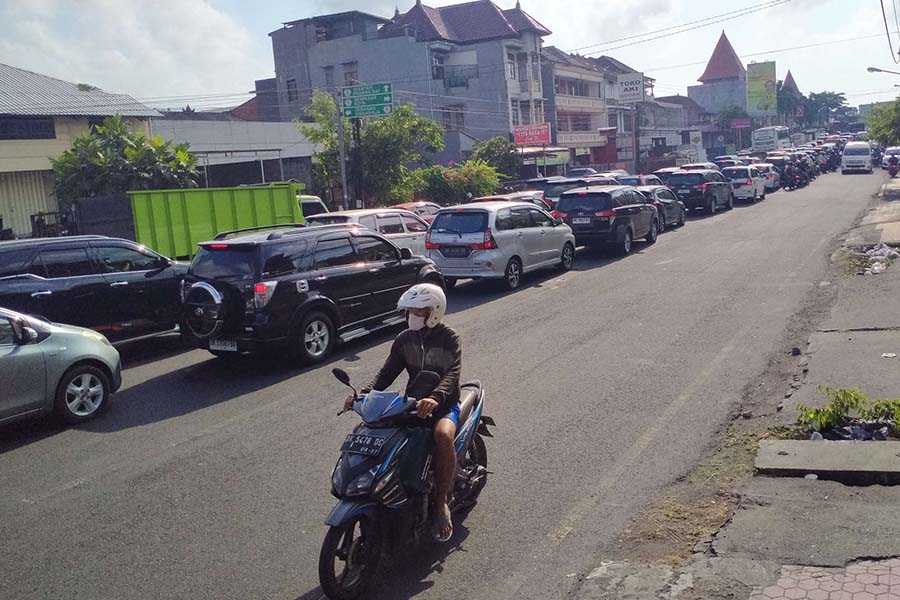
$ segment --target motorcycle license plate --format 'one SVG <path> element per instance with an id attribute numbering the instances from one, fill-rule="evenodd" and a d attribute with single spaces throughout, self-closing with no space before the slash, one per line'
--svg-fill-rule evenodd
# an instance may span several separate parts
<path id="1" fill-rule="evenodd" d="M 387 438 L 362 434 L 349 434 L 342 446 L 341 450 L 347 452 L 373 457 L 379 454 Z"/>
<path id="2" fill-rule="evenodd" d="M 589 218 L 573 218 L 572 220 L 573 224 L 589 224 L 591 223 L 591 219 Z"/>
<path id="3" fill-rule="evenodd" d="M 238 351 L 237 343 L 236 340 L 224 339 L 211 339 L 209 343 L 209 350 L 236 352 Z"/>
<path id="4" fill-rule="evenodd" d="M 680 188 L 677 193 L 682 194 L 690 194 L 691 190 L 688 188 Z"/>

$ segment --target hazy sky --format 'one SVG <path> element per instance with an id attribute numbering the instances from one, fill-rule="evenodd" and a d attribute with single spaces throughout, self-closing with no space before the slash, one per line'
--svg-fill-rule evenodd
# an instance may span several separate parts
<path id="1" fill-rule="evenodd" d="M 274 74 L 269 33 L 286 21 L 324 13 L 355 9 L 390 17 L 398 4 L 402 11 L 409 8 L 415 0 L 120 0 L 0 0 L 0 62 L 72 81 L 89 83 L 110 91 L 127 93 L 156 105 L 236 105 L 253 86 L 253 80 Z M 792 0 L 784 5 L 645 43 L 613 48 L 631 41 L 609 42 L 762 4 L 763 0 L 572 0 L 521 0 L 522 8 L 554 32 L 545 41 L 566 50 L 608 54 L 658 79 L 657 95 L 685 94 L 686 86 L 695 83 L 723 28 L 743 61 L 776 59 L 779 79 L 790 68 L 802 92 L 829 90 L 845 91 L 851 104 L 892 99 L 900 76 L 866 73 L 866 66 L 900 69 L 892 62 L 878 0 Z M 885 0 L 896 51 L 900 42 L 890 0 Z M 430 5 L 454 4 L 454 0 L 425 0 Z M 503 9 L 515 5 L 514 0 L 496 0 Z M 812 48 L 788 50 L 784 48 L 829 42 Z"/>

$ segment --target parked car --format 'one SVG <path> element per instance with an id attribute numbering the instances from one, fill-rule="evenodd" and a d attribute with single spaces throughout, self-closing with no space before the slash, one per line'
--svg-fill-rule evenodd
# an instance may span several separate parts
<path id="1" fill-rule="evenodd" d="M 44 238 L 0 242 L 0 306 L 24 313 L 37 315 L 55 322 L 90 328 L 102 333 L 113 343 L 123 343 L 154 335 L 176 331 L 181 313 L 179 287 L 189 265 L 171 260 L 131 241 L 101 236 L 73 236 L 62 238 Z"/>
<path id="2" fill-rule="evenodd" d="M 577 167 L 569 170 L 567 174 L 568 177 L 578 177 L 591 176 L 599 173 L 594 169 L 589 167 Z"/>
<path id="3" fill-rule="evenodd" d="M 71 425 L 96 417 L 107 409 L 112 395 L 121 386 L 121 369 L 119 353 L 102 334 L 85 328 L 55 323 L 11 310 L 0 308 L 0 390 L 0 424 L 26 417 L 52 413 Z"/>
<path id="4" fill-rule="evenodd" d="M 509 290 L 519 288 L 524 273 L 547 267 L 558 266 L 564 270 L 572 269 L 575 258 L 575 238 L 570 228 L 544 211 L 530 203 L 501 201 L 466 204 L 440 210 L 429 230 L 427 243 L 428 254 L 443 274 L 450 288 L 460 278 L 487 279 L 501 279 Z"/>
<path id="5" fill-rule="evenodd" d="M 725 159 L 714 161 L 717 168 L 721 170 L 728 167 L 737 166 L 741 166 L 745 163 L 740 159 Z"/>
<path id="6" fill-rule="evenodd" d="M 681 171 L 680 167 L 666 167 L 657 170 L 652 174 L 656 175 L 662 181 L 664 185 L 668 185 L 668 178 L 672 173 L 676 173 Z"/>
<path id="7" fill-rule="evenodd" d="M 552 181 L 548 181 L 543 189 L 544 193 L 544 200 L 553 208 L 561 194 L 568 190 L 589 185 L 615 185 L 616 181 L 613 176 L 604 175 L 579 178 L 562 178 Z"/>
<path id="8" fill-rule="evenodd" d="M 436 203 L 425 201 L 414 201 L 412 202 L 402 203 L 391 207 L 410 211 L 411 212 L 428 223 L 432 222 L 434 217 L 440 209 L 442 207 Z"/>
<path id="9" fill-rule="evenodd" d="M 674 226 L 682 227 L 685 223 L 686 207 L 669 188 L 663 185 L 646 185 L 636 188 L 657 208 L 659 232 L 663 232 L 668 228 Z"/>
<path id="10" fill-rule="evenodd" d="M 403 322 L 404 316 L 395 308 L 399 298 L 411 285 L 426 282 L 444 286 L 443 277 L 430 259 L 413 256 L 408 249 L 400 249 L 383 236 L 354 225 L 342 224 L 311 227 L 285 226 L 220 234 L 215 240 L 202 243 L 191 264 L 184 283 L 184 324 L 188 341 L 219 356 L 254 353 L 280 347 L 306 362 L 318 362 L 327 357 L 338 341 L 347 341 Z"/>
<path id="11" fill-rule="evenodd" d="M 552 210 L 548 203 L 543 198 L 543 192 L 533 190 L 529 191 L 514 192 L 506 194 L 499 194 L 492 196 L 488 196 L 472 199 L 472 203 L 495 201 L 528 202 L 544 210 L 548 211 Z"/>
<path id="12" fill-rule="evenodd" d="M 766 192 L 773 192 L 779 189 L 780 185 L 780 174 L 773 163 L 759 162 L 761 163 L 753 163 L 751 166 L 759 171 L 762 176 L 766 178 Z"/>
<path id="13" fill-rule="evenodd" d="M 871 146 L 868 142 L 857 141 L 853 142 L 849 142 L 845 145 L 842 156 L 841 169 L 842 174 L 852 171 L 864 171 L 870 173 L 873 171 Z"/>
<path id="14" fill-rule="evenodd" d="M 304 217 L 306 217 L 329 212 L 328 208 L 320 198 L 316 196 L 306 195 L 299 195 L 299 199 L 302 213 Z"/>
<path id="15" fill-rule="evenodd" d="M 670 175 L 668 185 L 689 210 L 702 209 L 713 215 L 719 208 L 730 209 L 733 205 L 733 193 L 731 185 L 718 170 L 695 170 L 676 173 Z"/>
<path id="16" fill-rule="evenodd" d="M 356 224 L 378 232 L 400 248 L 408 248 L 413 255 L 425 256 L 425 239 L 429 224 L 408 210 L 385 208 L 383 209 L 364 209 L 344 211 L 337 211 L 314 216 L 306 219 L 309 226 L 335 224 Z"/>
<path id="17" fill-rule="evenodd" d="M 882 156 L 881 165 L 882 169 L 887 169 L 889 164 L 890 158 L 895 155 L 900 161 L 900 146 L 894 146 L 892 147 L 887 147 L 884 151 Z"/>
<path id="18" fill-rule="evenodd" d="M 606 186 L 591 186 L 568 191 L 561 196 L 556 209 L 557 216 L 571 227 L 575 235 L 576 242 L 580 245 L 609 247 L 623 256 L 631 252 L 633 240 L 643 238 L 650 244 L 656 241 L 659 229 L 658 215 L 655 206 L 633 186 L 608 185 Z"/>
<path id="19" fill-rule="evenodd" d="M 617 183 L 621 185 L 627 185 L 635 187 L 644 186 L 651 186 L 655 185 L 660 186 L 665 185 L 661 179 L 657 175 L 653 174 L 648 175 L 642 174 L 640 175 L 636 175 L 618 176 L 615 178 Z"/>
<path id="20" fill-rule="evenodd" d="M 757 169 L 747 166 L 741 166 L 739 167 L 729 167 L 722 170 L 722 175 L 730 181 L 735 198 L 755 202 L 766 198 L 766 179 Z"/>
<path id="21" fill-rule="evenodd" d="M 679 169 L 687 171 L 708 170 L 719 170 L 719 167 L 715 163 L 709 162 L 703 162 L 701 163 L 693 163 L 682 165 Z"/>
<path id="22" fill-rule="evenodd" d="M 739 159 L 739 155 L 721 155 L 713 158 L 712 162 L 716 162 L 727 160 L 732 160 L 736 161 Z"/>

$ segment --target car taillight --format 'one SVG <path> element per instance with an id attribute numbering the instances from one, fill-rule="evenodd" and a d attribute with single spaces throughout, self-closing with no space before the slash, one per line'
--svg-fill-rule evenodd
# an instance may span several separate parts
<path id="1" fill-rule="evenodd" d="M 259 309 L 267 305 L 271 299 L 277 286 L 277 282 L 274 281 L 258 282 L 253 287 L 253 299 L 255 308 Z"/>
<path id="2" fill-rule="evenodd" d="M 228 249 L 228 244 L 214 243 L 215 244 L 210 244 L 207 246 L 209 249 L 216 250 L 223 250 Z"/>
<path id="3" fill-rule="evenodd" d="M 425 248 L 432 250 L 439 249 L 440 245 L 436 243 L 432 242 L 431 234 L 432 235 L 430 228 L 426 235 L 425 244 Z"/>
<path id="4" fill-rule="evenodd" d="M 609 218 L 614 218 L 615 214 L 614 210 L 604 210 L 602 211 L 598 211 L 593 214 L 597 217 Z"/>
<path id="5" fill-rule="evenodd" d="M 564 212 L 561 212 L 557 210 L 552 210 L 551 214 L 555 219 L 559 219 L 561 220 L 567 218 L 568 214 Z"/>
<path id="6" fill-rule="evenodd" d="M 498 247 L 494 238 L 490 230 L 484 231 L 484 238 L 482 242 L 474 244 L 470 244 L 468 248 L 475 250 L 490 250 L 497 249 Z"/>

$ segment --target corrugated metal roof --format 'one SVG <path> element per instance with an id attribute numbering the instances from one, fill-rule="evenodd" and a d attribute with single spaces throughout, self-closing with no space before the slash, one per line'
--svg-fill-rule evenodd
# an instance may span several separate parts
<path id="1" fill-rule="evenodd" d="M 0 114 L 31 116 L 109 116 L 118 114 L 124 116 L 159 116 L 158 112 L 142 104 L 130 96 L 123 94 L 112 94 L 96 88 L 81 88 L 77 84 L 49 77 L 0 63 Z"/>

